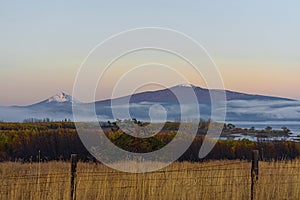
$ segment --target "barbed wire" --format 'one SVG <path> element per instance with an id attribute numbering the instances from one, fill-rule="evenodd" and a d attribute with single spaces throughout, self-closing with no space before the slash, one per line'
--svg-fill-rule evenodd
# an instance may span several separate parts
<path id="1" fill-rule="evenodd" d="M 1 176 L 0 174 L 0 178 L 5 178 L 3 179 L 12 178 L 19 178 L 17 179 L 21 178 L 19 179 L 26 178 L 35 178 L 39 177 L 48 178 L 48 176 L 55 176 L 55 177 L 59 176 L 63 176 L 70 175 L 70 173 L 68 172 L 65 172 L 61 173 L 54 173 L 38 174 L 29 174 L 15 175 L 11 175 L 7 176 L 9 175 Z"/>

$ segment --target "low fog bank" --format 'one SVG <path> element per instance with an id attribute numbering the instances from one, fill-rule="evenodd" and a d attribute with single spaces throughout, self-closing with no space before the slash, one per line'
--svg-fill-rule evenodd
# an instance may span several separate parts
<path id="1" fill-rule="evenodd" d="M 207 104 L 201 104 L 197 106 L 193 104 L 185 104 L 181 105 L 172 103 L 144 102 L 140 103 L 133 103 L 129 105 L 117 105 L 113 107 L 100 105 L 96 106 L 96 113 L 99 120 L 103 121 L 121 119 L 135 118 L 139 120 L 146 121 L 156 120 L 157 121 L 178 121 L 182 117 L 196 118 L 199 112 L 202 119 L 210 119 L 211 105 Z M 218 107 L 217 110 L 223 113 L 226 108 L 226 121 L 260 122 L 275 121 L 287 121 L 300 122 L 300 102 L 296 101 L 272 100 L 268 101 L 254 100 L 231 100 L 227 102 L 227 107 Z M 40 118 L 38 119 L 48 118 L 54 121 L 60 121 L 66 119 L 73 120 L 72 107 L 70 106 L 46 107 L 33 108 L 27 107 L 0 107 L 0 120 L 10 122 L 21 122 L 25 119 L 32 118 Z M 78 116 L 77 120 L 87 121 L 94 120 L 91 116 L 93 106 L 84 104 L 78 107 Z M 199 111 L 194 109 L 198 107 Z"/>

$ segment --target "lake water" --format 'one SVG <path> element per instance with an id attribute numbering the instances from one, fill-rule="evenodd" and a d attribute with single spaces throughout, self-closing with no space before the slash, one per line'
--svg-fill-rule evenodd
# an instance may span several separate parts
<path id="1" fill-rule="evenodd" d="M 284 126 L 285 126 L 290 129 L 294 136 L 299 135 L 300 135 L 300 122 L 292 121 L 294 122 L 229 122 L 235 125 L 237 126 L 235 127 L 246 128 L 251 128 L 252 126 L 256 128 L 255 129 L 259 130 L 260 129 L 264 129 L 268 126 L 270 126 L 275 130 L 281 130 L 281 127 Z"/>
<path id="2" fill-rule="evenodd" d="M 299 142 L 299 137 L 296 136 L 300 135 L 300 122 L 228 122 L 226 123 L 231 123 L 235 125 L 240 128 L 248 128 L 255 127 L 256 130 L 264 129 L 268 126 L 270 126 L 275 130 L 281 130 L 281 127 L 284 126 L 291 130 L 292 135 L 291 133 L 290 137 L 271 137 L 266 139 L 266 140 L 277 141 L 285 140 L 286 141 L 294 141 Z M 232 134 L 231 137 L 222 137 L 219 139 L 224 140 L 235 140 L 248 139 L 252 141 L 258 141 L 258 138 L 254 136 L 237 134 Z"/>

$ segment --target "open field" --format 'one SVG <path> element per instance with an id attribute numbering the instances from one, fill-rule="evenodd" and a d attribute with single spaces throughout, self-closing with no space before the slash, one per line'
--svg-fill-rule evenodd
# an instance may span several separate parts
<path id="1" fill-rule="evenodd" d="M 168 167 L 159 171 L 145 174 L 132 174 L 115 171 L 101 164 L 79 162 L 77 170 L 76 187 L 76 199 L 146 199 L 234 199 L 238 200 L 243 199 L 250 199 L 250 188 L 251 182 L 250 173 L 251 163 L 244 161 L 209 161 L 201 163 L 192 163 L 186 162 L 178 163 L 174 163 Z M 66 162 L 56 162 L 52 161 L 47 163 L 16 163 L 10 162 L 0 163 L 0 199 L 70 199 L 70 163 Z M 259 180 L 256 186 L 255 199 L 300 199 L 300 160 L 293 161 L 269 162 L 260 162 Z M 134 167 L 135 162 L 125 163 L 129 167 Z"/>

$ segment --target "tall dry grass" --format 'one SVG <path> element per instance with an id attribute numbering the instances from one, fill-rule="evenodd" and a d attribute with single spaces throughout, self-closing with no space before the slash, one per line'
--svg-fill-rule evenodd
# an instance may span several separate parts
<path id="1" fill-rule="evenodd" d="M 243 161 L 211 161 L 200 163 L 175 163 L 164 169 L 153 173 L 137 174 L 122 173 L 111 169 L 101 164 L 78 162 L 77 175 L 76 199 L 135 199 L 139 200 L 158 199 L 190 199 L 232 199 L 241 200 L 250 198 L 250 188 L 251 182 L 250 173 L 251 163 Z M 18 163 L 8 162 L 6 163 L 0 163 L 0 199 L 70 199 L 70 163 L 62 162 L 34 163 Z M 255 199 L 269 200 L 278 199 L 300 199 L 300 160 L 296 160 L 292 162 L 260 162 L 260 172 L 259 180 L 256 187 Z M 127 167 L 133 167 L 135 162 L 129 162 Z"/>

